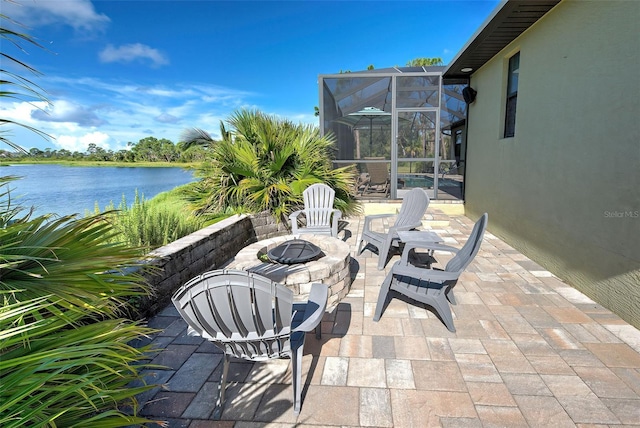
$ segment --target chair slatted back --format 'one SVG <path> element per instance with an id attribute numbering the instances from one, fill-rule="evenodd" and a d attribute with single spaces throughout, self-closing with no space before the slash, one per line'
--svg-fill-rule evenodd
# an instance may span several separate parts
<path id="1" fill-rule="evenodd" d="M 405 195 L 399 212 L 395 222 L 393 226 L 402 226 L 419 224 L 427 210 L 430 200 L 426 192 L 420 188 L 414 188 Z"/>
<path id="2" fill-rule="evenodd" d="M 327 226 L 331 224 L 331 216 L 333 212 L 335 193 L 334 189 L 322 183 L 316 183 L 306 188 L 303 194 L 305 208 L 304 210 L 308 227 Z"/>
<path id="3" fill-rule="evenodd" d="M 376 162 L 372 163 L 366 163 L 367 172 L 369 173 L 370 184 L 371 186 L 386 184 L 389 180 L 389 175 L 388 164 L 385 162 Z M 383 157 L 381 158 L 364 158 L 367 159 L 384 159 Z"/>
<path id="4" fill-rule="evenodd" d="M 488 214 L 485 212 L 475 224 L 473 229 L 466 243 L 447 264 L 445 267 L 445 271 L 462 273 L 471 262 L 479 251 L 488 219 Z"/>
<path id="5" fill-rule="evenodd" d="M 172 300 L 183 318 L 197 333 L 215 343 L 227 353 L 242 358 L 253 360 L 262 360 L 289 355 L 293 297 L 293 292 L 284 286 L 257 275 L 245 271 L 223 270 L 206 273 L 190 280 L 175 293 Z"/>

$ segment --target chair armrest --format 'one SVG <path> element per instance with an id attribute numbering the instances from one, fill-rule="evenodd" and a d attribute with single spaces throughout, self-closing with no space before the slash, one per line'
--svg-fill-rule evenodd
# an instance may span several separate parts
<path id="1" fill-rule="evenodd" d="M 458 272 L 451 272 L 439 270 L 422 268 L 414 266 L 410 264 L 404 265 L 401 261 L 397 261 L 392 267 L 390 274 L 395 275 L 405 276 L 435 283 L 443 283 L 443 282 L 456 280 L 460 277 Z"/>
<path id="2" fill-rule="evenodd" d="M 398 238 L 397 237 L 397 231 L 407 231 L 412 230 L 423 225 L 422 224 L 421 222 L 417 222 L 413 224 L 404 225 L 400 226 L 391 226 L 389 229 L 389 233 L 392 233 L 396 235 L 394 237 Z"/>
<path id="3" fill-rule="evenodd" d="M 332 211 L 332 215 L 331 220 L 332 224 L 337 224 L 339 220 L 342 216 L 342 212 L 341 211 L 337 209 L 333 209 Z"/>
<path id="4" fill-rule="evenodd" d="M 333 214 L 331 220 L 331 232 L 333 237 L 337 237 L 338 233 L 338 229 L 339 221 L 342 215 L 341 211 L 337 209 L 333 209 Z"/>
<path id="5" fill-rule="evenodd" d="M 398 215 L 396 214 L 388 213 L 390 214 L 374 214 L 365 216 L 365 221 L 369 219 L 376 219 L 390 217 Z"/>
<path id="6" fill-rule="evenodd" d="M 296 236 L 299 232 L 297 217 L 301 214 L 305 213 L 304 212 L 303 210 L 299 210 L 292 212 L 289 216 L 289 217 L 291 228 L 291 233 Z"/>
<path id="7" fill-rule="evenodd" d="M 405 243 L 405 251 L 409 252 L 408 251 L 416 248 L 427 249 L 435 251 L 444 251 L 454 253 L 458 253 L 459 249 L 451 246 L 439 243 L 424 241 L 409 241 Z"/>
<path id="8" fill-rule="evenodd" d="M 369 215 L 365 216 L 363 228 L 364 232 L 370 230 L 370 226 L 369 226 L 372 220 L 388 218 L 397 215 L 395 214 L 376 214 L 372 215 Z"/>
<path id="9" fill-rule="evenodd" d="M 435 251 L 441 251 L 450 252 L 455 254 L 460 250 L 454 247 L 438 243 L 423 241 L 409 241 L 405 243 L 400 262 L 403 265 L 409 265 L 408 260 L 409 252 L 414 249 L 423 249 Z"/>
<path id="10" fill-rule="evenodd" d="M 303 321 L 291 331 L 294 332 L 301 331 L 305 332 L 312 331 L 321 321 L 327 306 L 328 294 L 328 285 L 317 283 L 313 283 L 311 289 L 309 296 L 309 299 L 306 305 Z"/>
<path id="11" fill-rule="evenodd" d="M 303 214 L 303 210 L 298 210 L 293 212 L 289 215 L 289 219 L 292 221 L 294 221 L 302 212 Z"/>

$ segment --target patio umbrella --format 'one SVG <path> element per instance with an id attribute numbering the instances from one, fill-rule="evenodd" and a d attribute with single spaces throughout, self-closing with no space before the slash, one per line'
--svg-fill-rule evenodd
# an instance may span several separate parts
<path id="1" fill-rule="evenodd" d="M 372 133 L 374 125 L 389 125 L 391 122 L 391 113 L 379 109 L 375 107 L 366 107 L 359 111 L 354 112 L 334 120 L 336 122 L 349 126 L 353 129 L 361 129 L 368 125 L 369 131 L 370 148 L 372 145 Z"/>

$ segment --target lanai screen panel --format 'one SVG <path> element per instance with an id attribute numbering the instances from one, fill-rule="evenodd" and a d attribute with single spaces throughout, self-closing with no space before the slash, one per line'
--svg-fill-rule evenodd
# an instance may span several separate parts
<path id="1" fill-rule="evenodd" d="M 397 76 L 397 87 L 396 108 L 402 108 L 437 107 L 440 105 L 440 75 L 435 75 L 431 76 Z"/>
<path id="2" fill-rule="evenodd" d="M 362 159 L 366 157 L 384 157 L 388 159 L 390 155 L 391 121 L 385 122 L 378 119 L 370 121 L 365 118 L 354 125 L 346 125 L 336 120 L 369 107 L 374 107 L 390 113 L 391 109 L 391 76 L 379 76 L 365 77 L 346 74 L 339 77 L 324 77 L 323 82 L 323 103 L 324 133 L 332 132 L 337 138 L 336 160 L 349 160 Z"/>
<path id="3" fill-rule="evenodd" d="M 452 134 L 457 127 L 464 126 L 466 115 L 467 106 L 462 95 L 462 90 L 466 85 L 466 81 L 449 80 L 444 82 L 441 100 L 441 110 L 440 119 L 442 134 L 440 156 L 441 161 L 454 161 L 459 160 L 460 154 L 460 148 L 455 149 L 456 140 L 456 136 Z M 461 144 L 459 137 L 457 144 Z"/>
<path id="4" fill-rule="evenodd" d="M 363 176 L 372 164 L 384 164 L 388 167 L 391 183 L 391 197 L 397 197 L 396 191 L 413 187 L 435 188 L 442 190 L 442 195 L 435 193 L 435 198 L 446 197 L 460 198 L 464 164 L 466 104 L 462 95 L 462 89 L 468 84 L 467 79 L 443 81 L 442 72 L 444 67 L 396 67 L 384 69 L 320 76 L 322 130 L 324 134 L 332 134 L 336 137 L 335 166 L 354 164 Z M 377 116 L 355 122 L 350 114 L 357 113 L 364 115 L 373 108 L 378 109 Z M 394 122 L 397 126 L 395 138 L 391 133 Z M 446 190 L 443 183 L 452 183 Z"/>

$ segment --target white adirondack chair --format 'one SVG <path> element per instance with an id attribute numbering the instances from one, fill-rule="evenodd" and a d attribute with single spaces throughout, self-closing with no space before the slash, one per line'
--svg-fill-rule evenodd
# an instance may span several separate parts
<path id="1" fill-rule="evenodd" d="M 293 235 L 305 233 L 333 236 L 331 237 L 337 237 L 338 233 L 338 222 L 341 217 L 341 212 L 333 207 L 334 202 L 335 192 L 331 187 L 321 183 L 316 183 L 305 189 L 303 193 L 304 203 L 304 209 L 295 211 L 289 215 Z M 298 224 L 298 217 L 303 214 L 306 220 L 306 225 L 302 226 Z"/>

